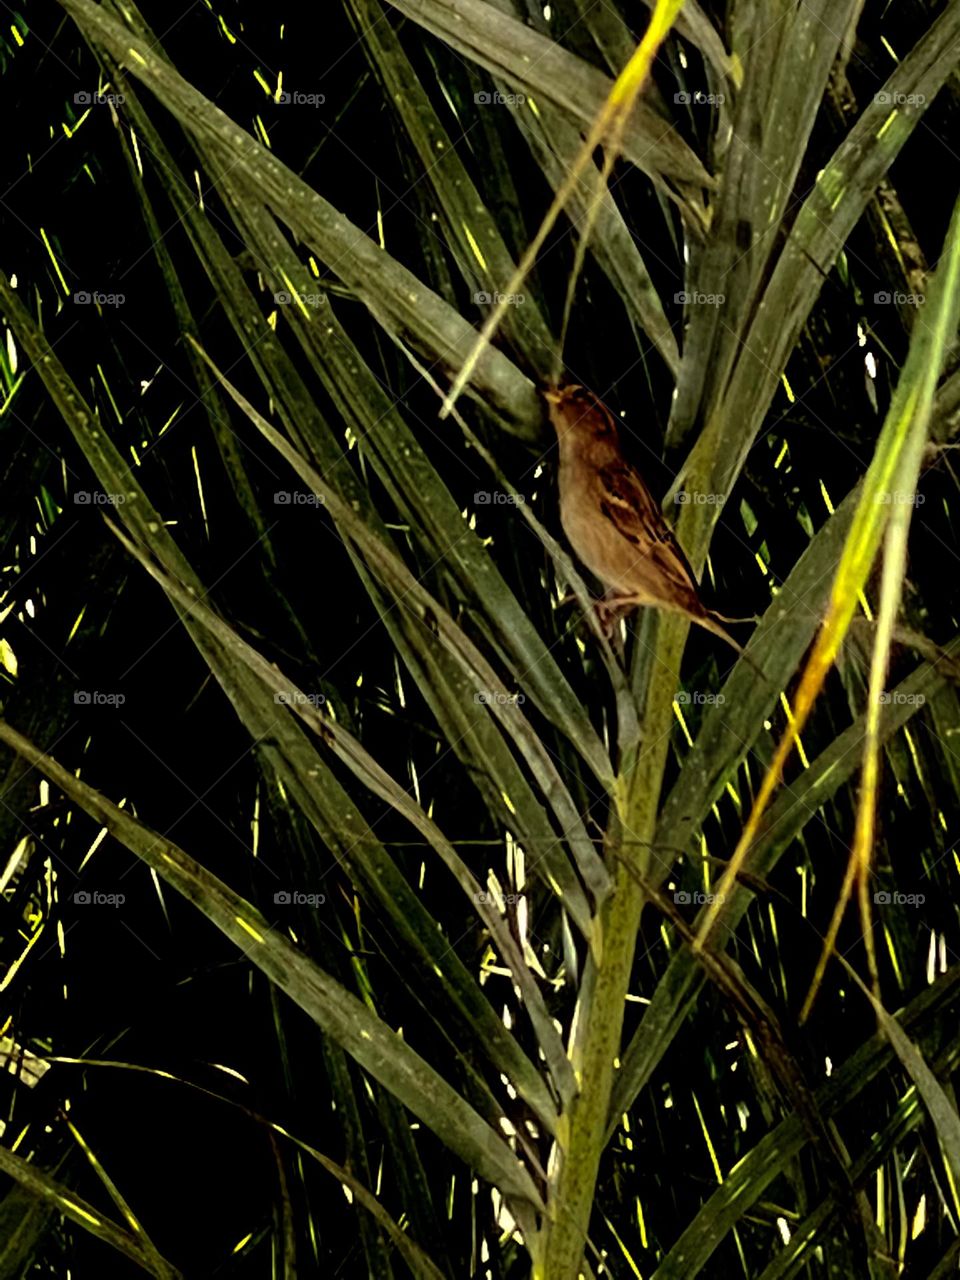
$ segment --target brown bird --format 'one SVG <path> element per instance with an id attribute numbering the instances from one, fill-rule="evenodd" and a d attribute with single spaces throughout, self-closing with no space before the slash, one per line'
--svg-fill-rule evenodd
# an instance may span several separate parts
<path id="1" fill-rule="evenodd" d="M 694 574 L 674 534 L 638 471 L 623 457 L 616 420 L 603 403 L 581 386 L 570 385 L 543 392 L 559 442 L 559 492 L 561 524 L 578 558 L 603 584 L 607 592 L 596 608 L 606 628 L 620 614 L 642 605 L 679 613 L 723 639 L 739 653 L 743 650 L 721 624 L 722 616 L 703 606 Z"/>

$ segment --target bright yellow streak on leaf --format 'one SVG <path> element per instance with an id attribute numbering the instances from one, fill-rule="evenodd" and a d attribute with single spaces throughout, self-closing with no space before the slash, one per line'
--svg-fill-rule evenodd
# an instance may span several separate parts
<path id="1" fill-rule="evenodd" d="M 903 974 L 899 962 L 893 938 L 890 933 L 889 929 L 884 926 L 883 932 L 890 960 L 898 985 L 903 989 Z"/>
<path id="2" fill-rule="evenodd" d="M 924 448 L 933 396 L 946 348 L 956 331 L 960 304 L 960 199 L 955 205 L 941 260 L 913 335 L 908 356 L 866 477 L 834 582 L 824 624 L 819 632 L 795 697 L 794 718 L 779 744 L 713 902 L 709 904 L 693 946 L 701 951 L 748 855 L 788 757 L 805 724 L 848 629 L 887 526 L 891 526 L 884 566 L 880 616 L 872 661 L 868 698 L 863 779 L 852 853 L 837 906 L 800 1019 L 807 1015 L 838 933 L 840 921 L 855 881 L 859 879 L 862 920 L 872 974 L 876 974 L 866 876 L 873 836 L 879 764 L 880 701 L 904 570 L 911 504 L 889 500 L 914 491 Z"/>
<path id="3" fill-rule="evenodd" d="M 235 917 L 236 922 L 256 941 L 260 943 L 264 943 L 264 937 L 257 931 L 246 921 L 240 917 Z"/>
<path id="4" fill-rule="evenodd" d="M 925 1228 L 926 1222 L 926 1195 L 922 1194 L 912 1221 L 910 1233 L 910 1237 L 912 1241 L 917 1239 L 922 1233 Z"/>
<path id="5" fill-rule="evenodd" d="M 143 177 L 143 166 L 137 136 L 135 131 L 130 129 L 130 141 L 138 173 L 141 178 Z"/>
<path id="6" fill-rule="evenodd" d="M 65 295 L 69 296 L 70 291 L 67 285 L 47 235 L 45 228 L 41 227 L 40 230 L 41 237 L 50 257 L 57 275 L 59 279 Z"/>
<path id="7" fill-rule="evenodd" d="M 18 957 L 13 961 L 0 982 L 0 992 L 6 989 L 16 976 L 21 966 L 44 932 L 44 926 L 41 924 L 30 937 L 24 949 Z"/>
<path id="8" fill-rule="evenodd" d="M 789 725 L 794 726 L 795 720 L 790 705 L 789 701 L 785 693 L 781 691 L 780 697 L 780 701 Z M 804 768 L 809 768 L 809 762 L 799 737 L 799 729 L 796 738 L 798 753 Z"/>
<path id="9" fill-rule="evenodd" d="M 505 313 L 509 297 L 519 292 L 543 245 L 574 190 L 580 185 L 581 174 L 590 163 L 597 146 L 604 145 L 604 162 L 596 192 L 578 242 L 577 254 L 585 253 L 594 219 L 604 196 L 607 180 L 618 155 L 624 127 L 648 74 L 658 48 L 667 35 L 683 4 L 683 0 L 658 0 L 642 40 L 614 84 L 606 102 L 591 126 L 586 138 L 544 219 L 504 291 L 502 300 L 495 306 L 452 384 L 440 410 L 441 419 L 448 416 L 469 380 L 483 352 L 489 344 Z"/>
<path id="10" fill-rule="evenodd" d="M 638 1227 L 640 1232 L 641 1244 L 644 1249 L 650 1248 L 649 1247 L 645 1221 L 643 1214 L 641 1201 L 638 1196 L 636 1200 L 636 1204 Z"/>
<path id="11" fill-rule="evenodd" d="M 18 662 L 14 651 L 8 642 L 4 639 L 0 639 L 0 666 L 9 674 L 13 677 L 16 677 L 18 672 Z"/>
<path id="12" fill-rule="evenodd" d="M 710 1161 L 713 1167 L 718 1184 L 722 1185 L 723 1177 L 716 1151 L 703 1116 L 697 1095 L 693 1093 L 692 1098 L 702 1130 Z"/>
<path id="13" fill-rule="evenodd" d="M 461 222 L 462 227 L 471 249 L 476 259 L 484 271 L 488 269 L 486 261 L 479 246 L 468 225 L 464 222 Z"/>
<path id="14" fill-rule="evenodd" d="M 101 1226 L 101 1220 L 87 1212 L 79 1205 L 65 1197 L 60 1197 L 62 1204 L 67 1206 L 80 1216 L 97 1226 Z"/>
<path id="15" fill-rule="evenodd" d="M 693 745 L 693 740 L 688 729 L 680 707 L 676 701 L 673 704 L 673 710 L 676 718 L 680 725 L 688 745 L 691 749 Z"/>
<path id="16" fill-rule="evenodd" d="M 101 365 L 97 363 L 96 368 L 112 408 L 119 424 L 123 424 L 123 416 L 115 399 L 107 381 L 104 371 Z"/>
<path id="17" fill-rule="evenodd" d="M 618 1246 L 620 1247 L 624 1258 L 631 1270 L 638 1280 L 644 1280 L 643 1276 L 636 1263 L 623 1241 L 608 1218 L 604 1214 L 604 1220 Z"/>
<path id="18" fill-rule="evenodd" d="M 67 1124 L 71 1133 L 97 1174 L 105 1184 L 112 1197 L 119 1206 L 130 1227 L 135 1231 L 142 1235 L 144 1230 L 130 1207 L 118 1192 L 116 1188 L 106 1173 L 99 1159 L 71 1120 L 67 1119 Z"/>
<path id="19" fill-rule="evenodd" d="M 878 205 L 878 210 L 884 235 L 888 244 L 895 256 L 898 263 L 903 270 L 906 276 L 908 269 L 904 261 L 899 242 L 895 231 L 889 219 L 882 209 Z"/>
<path id="20" fill-rule="evenodd" d="M 194 466 L 199 501 L 202 520 L 208 539 L 210 535 L 202 478 L 196 446 L 194 445 L 191 450 L 191 454 Z"/>

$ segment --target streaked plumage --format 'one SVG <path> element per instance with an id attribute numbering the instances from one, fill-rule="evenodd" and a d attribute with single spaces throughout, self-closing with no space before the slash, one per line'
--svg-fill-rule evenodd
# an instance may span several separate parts
<path id="1" fill-rule="evenodd" d="M 638 471 L 627 461 L 622 452 L 616 420 L 600 400 L 581 387 L 572 385 L 544 393 L 559 443 L 559 492 L 561 523 L 578 558 L 603 584 L 607 591 L 600 610 L 611 617 L 640 605 L 682 613 L 695 623 L 717 635 L 740 652 L 741 648 L 721 624 L 718 616 L 702 604 L 693 572 L 674 534 Z"/>

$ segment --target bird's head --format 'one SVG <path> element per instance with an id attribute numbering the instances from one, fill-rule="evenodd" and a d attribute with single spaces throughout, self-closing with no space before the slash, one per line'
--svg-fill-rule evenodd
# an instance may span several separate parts
<path id="1" fill-rule="evenodd" d="M 597 397 L 580 385 L 568 385 L 554 389 L 550 389 L 544 392 L 550 419 L 556 432 L 562 450 L 582 448 L 594 443 L 616 446 L 618 441 L 617 423 L 610 411 Z"/>

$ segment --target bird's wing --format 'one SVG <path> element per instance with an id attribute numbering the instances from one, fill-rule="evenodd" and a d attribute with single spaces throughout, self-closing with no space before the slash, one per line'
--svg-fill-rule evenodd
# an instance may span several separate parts
<path id="1" fill-rule="evenodd" d="M 615 526 L 619 534 L 639 548 L 648 548 L 647 554 L 665 576 L 683 592 L 697 594 L 693 572 L 676 538 L 643 482 L 633 468 L 621 458 L 601 466 L 598 473 L 605 493 L 600 505 L 604 514 Z"/>

